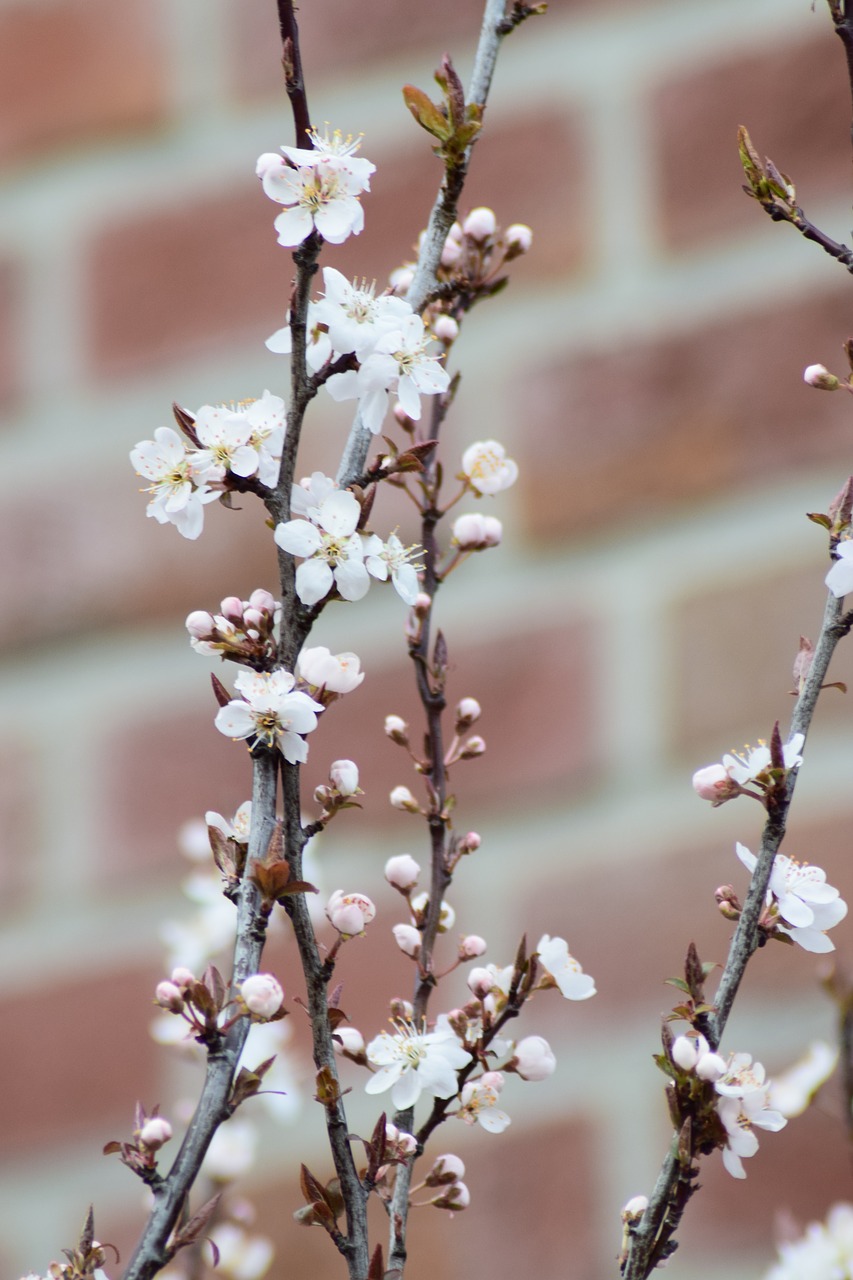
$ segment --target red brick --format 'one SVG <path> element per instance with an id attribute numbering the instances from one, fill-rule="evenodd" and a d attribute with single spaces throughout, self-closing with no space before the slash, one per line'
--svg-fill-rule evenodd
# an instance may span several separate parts
<path id="1" fill-rule="evenodd" d="M 743 174 L 737 151 L 737 127 L 746 124 L 758 152 L 769 157 L 793 180 L 806 211 L 827 198 L 847 195 L 850 169 L 849 91 L 841 46 L 824 23 L 817 38 L 759 54 L 734 57 L 678 76 L 655 92 L 651 103 L 657 144 L 663 229 L 669 243 L 680 248 L 712 240 L 729 240 L 741 231 L 754 233 L 766 214 L 742 192 Z"/>
<path id="2" fill-rule="evenodd" d="M 182 621 L 191 608 L 214 606 L 227 592 L 246 595 L 258 585 L 276 586 L 276 569 L 270 537 L 264 524 L 265 512 L 258 500 L 247 496 L 242 513 L 208 507 L 203 537 L 190 543 L 174 530 L 145 517 L 146 495 L 136 492 L 140 484 L 128 462 L 125 471 L 65 477 L 66 485 L 54 487 L 50 502 L 41 506 L 38 521 L 31 518 L 33 497 L 21 489 L 7 492 L 0 519 L 6 555 L 4 589 L 28 601 L 28 638 L 50 639 L 123 622 L 146 625 L 165 619 L 174 624 L 176 646 L 185 643 Z M 0 643 L 12 648 L 21 643 L 20 619 L 10 613 L 0 625 Z M 40 590 L 33 595 L 31 583 L 37 582 Z M 163 423 L 172 417 L 164 408 Z M 149 435 L 159 423 L 152 422 Z"/>
<path id="3" fill-rule="evenodd" d="M 144 0 L 126 0 L 120 7 L 108 0 L 47 0 L 37 4 L 14 3 L 3 7 L 0 24 L 0 157 L 7 162 L 48 148 L 150 127 L 163 119 L 167 105 L 163 46 L 158 8 Z"/>
<path id="4" fill-rule="evenodd" d="M 670 715 L 673 728 L 673 749 L 679 758 L 694 758 L 699 765 L 703 751 L 714 758 L 749 739 L 768 738 L 777 718 L 785 733 L 795 701 L 788 692 L 793 688 L 792 666 L 801 633 L 817 641 L 826 595 L 823 579 L 829 563 L 825 536 L 818 528 L 801 522 L 804 546 L 813 546 L 813 566 L 803 571 L 764 573 L 747 583 L 704 592 L 683 602 L 672 617 L 673 651 L 678 655 L 671 685 Z M 817 731 L 831 726 L 843 731 L 850 723 L 849 699 L 834 689 L 822 692 L 814 723 Z M 828 679 L 845 681 L 853 689 L 853 644 L 842 638 L 834 656 Z"/>
<path id="5" fill-rule="evenodd" d="M 533 537 L 546 542 L 619 522 L 658 522 L 662 508 L 674 513 L 714 494 L 743 492 L 806 467 L 837 465 L 839 488 L 850 469 L 850 408 L 845 398 L 817 392 L 802 383 L 802 369 L 817 358 L 844 374 L 840 345 L 850 332 L 848 288 L 842 289 L 774 306 L 751 307 L 744 313 L 649 341 L 636 340 L 609 351 L 581 351 L 530 374 L 511 388 L 520 420 L 536 422 L 536 433 L 522 433 L 515 448 L 528 528 Z M 830 501 L 832 494 L 815 494 L 817 506 Z"/>
<path id="6" fill-rule="evenodd" d="M 234 193 L 188 191 L 180 204 L 141 213 L 104 229 L 89 253 L 91 362 L 94 375 L 115 376 L 126 371 L 149 368 L 154 363 L 171 364 L 193 353 L 214 351 L 236 336 L 256 338 L 259 347 L 269 332 L 262 319 L 265 310 L 282 325 L 287 307 L 293 267 L 291 256 L 276 244 L 273 223 L 277 208 L 263 195 L 251 170 L 255 157 L 248 156 L 245 177 Z"/>
<path id="7" fill-rule="evenodd" d="M 51 983 L 49 994 L 6 994 L 2 1002 L 4 1049 L 0 1071 L 0 1094 L 5 1102 L 3 1113 L 4 1150 L 8 1156 L 21 1151 L 33 1158 L 40 1148 L 75 1141 L 83 1142 L 92 1156 L 110 1139 L 126 1136 L 132 1126 L 134 1106 L 138 1098 L 150 1107 L 160 1100 L 158 1074 L 162 1067 L 162 1052 L 148 1035 L 153 987 L 160 976 L 153 969 L 117 971 L 113 961 L 107 973 L 67 982 L 58 977 Z"/>
<path id="8" fill-rule="evenodd" d="M 23 360 L 20 337 L 22 329 L 20 318 L 23 284 L 18 265 L 10 261 L 1 261 L 0 266 L 0 407 L 10 408 L 21 395 L 20 374 Z"/>

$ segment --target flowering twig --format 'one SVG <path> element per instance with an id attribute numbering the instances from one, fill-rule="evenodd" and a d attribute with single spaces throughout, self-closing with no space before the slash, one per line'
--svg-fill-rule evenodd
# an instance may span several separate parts
<path id="1" fill-rule="evenodd" d="M 788 812 L 796 784 L 797 770 L 791 768 L 786 774 L 784 788 L 768 799 L 768 813 L 757 863 L 716 994 L 714 1011 L 703 1021 L 702 1030 L 713 1050 L 718 1047 L 748 961 L 762 942 L 759 920 L 775 858 L 785 833 Z M 642 1280 L 673 1251 L 673 1237 L 694 1186 L 689 1176 L 693 1158 L 690 1134 L 674 1133 L 671 1147 L 663 1163 L 652 1196 L 640 1222 L 630 1232 L 622 1273 L 624 1280 Z M 842 614 L 842 600 L 829 592 L 814 657 L 792 715 L 791 732 L 806 735 L 836 644 L 850 630 L 851 620 Z"/>

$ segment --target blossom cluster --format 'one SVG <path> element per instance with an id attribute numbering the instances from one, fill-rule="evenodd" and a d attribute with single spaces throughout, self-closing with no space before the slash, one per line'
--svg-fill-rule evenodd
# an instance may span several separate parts
<path id="1" fill-rule="evenodd" d="M 824 953 L 834 950 L 834 944 L 825 933 L 845 918 L 848 909 L 837 888 L 828 884 L 822 868 L 793 860 L 778 852 L 774 858 L 766 898 L 765 908 L 760 923 L 765 932 L 786 935 L 808 952 Z M 756 856 L 742 844 L 736 843 L 737 856 L 750 872 L 754 873 L 757 862 Z"/>
<path id="2" fill-rule="evenodd" d="M 233 477 L 237 482 L 255 478 L 263 485 L 274 486 L 277 480 L 286 427 L 284 400 L 266 390 L 261 398 L 236 405 L 203 405 L 193 417 L 181 411 L 177 418 L 187 434 L 185 439 L 169 426 L 156 429 L 152 440 L 141 441 L 131 452 L 130 459 L 137 473 L 149 482 L 144 491 L 150 494 L 146 514 L 162 524 L 171 523 L 188 539 L 198 539 L 203 529 L 204 507 L 221 496 Z"/>

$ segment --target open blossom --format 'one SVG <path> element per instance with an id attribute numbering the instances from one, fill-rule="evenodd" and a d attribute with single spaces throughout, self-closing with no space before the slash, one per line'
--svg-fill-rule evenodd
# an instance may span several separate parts
<path id="1" fill-rule="evenodd" d="M 195 452 L 193 459 L 193 471 L 200 479 L 210 482 L 221 481 L 228 470 L 241 477 L 251 476 L 258 470 L 258 452 L 250 444 L 251 428 L 244 416 L 224 405 L 204 405 L 199 410 L 195 418 L 194 429 L 202 447 Z"/>
<path id="2" fill-rule="evenodd" d="M 192 452 L 173 428 L 162 427 L 155 430 L 154 439 L 140 442 L 130 453 L 131 462 L 139 475 L 151 482 L 144 491 L 151 495 L 145 514 L 162 524 L 172 523 L 184 537 L 194 541 L 200 536 L 203 526 L 204 506 L 220 496 L 193 472 Z"/>
<path id="3" fill-rule="evenodd" d="M 723 756 L 722 762 L 703 767 L 694 773 L 692 781 L 693 788 L 702 799 L 706 799 L 716 806 L 732 798 L 751 785 L 766 788 L 771 780 L 768 772 L 772 766 L 770 747 L 761 740 L 756 747 L 745 747 L 742 752 L 732 752 Z M 804 743 L 804 735 L 798 732 L 783 747 L 783 760 L 786 771 L 797 767 L 802 763 L 801 749 Z"/>
<path id="4" fill-rule="evenodd" d="M 370 535 L 364 538 L 363 545 L 366 569 L 371 576 L 385 582 L 390 575 L 394 588 L 403 601 L 410 606 L 414 604 L 419 592 L 418 570 L 423 566 L 411 562 L 421 549 L 417 546 L 406 548 L 396 533 L 392 533 L 384 544 L 377 535 Z"/>
<path id="5" fill-rule="evenodd" d="M 296 591 L 303 604 L 310 606 L 324 599 L 335 587 L 344 600 L 358 601 L 368 592 L 370 579 L 363 560 L 363 544 L 356 531 L 362 508 L 350 491 L 335 490 L 322 500 L 315 516 L 310 519 L 294 519 L 279 524 L 274 531 L 274 540 L 285 552 L 304 558 L 296 572 Z"/>
<path id="6" fill-rule="evenodd" d="M 518 477 L 518 466 L 512 459 L 507 458 L 504 446 L 493 440 L 475 442 L 464 452 L 462 460 L 462 470 L 472 488 L 482 494 L 494 494 L 511 486 Z"/>
<path id="7" fill-rule="evenodd" d="M 723 1150 L 723 1165 L 733 1177 L 742 1178 L 746 1176 L 741 1160 L 754 1155 L 758 1149 L 758 1140 L 754 1130 L 758 1128 L 776 1132 L 787 1125 L 785 1117 L 768 1106 L 770 1083 L 766 1078 L 762 1064 L 753 1061 L 750 1054 L 739 1053 L 730 1056 L 725 1072 L 713 1085 L 719 1097 L 716 1109 L 727 1135 L 727 1143 Z"/>
<path id="8" fill-rule="evenodd" d="M 374 286 L 367 286 L 363 281 L 361 287 L 348 281 L 340 272 L 330 267 L 324 267 L 323 275 L 326 296 L 314 305 L 317 321 L 326 327 L 331 346 L 337 354 L 354 353 L 360 362 L 370 354 L 382 334 L 397 326 L 402 319 L 413 314 L 411 306 L 403 299 L 390 295 L 374 296 Z"/>
<path id="9" fill-rule="evenodd" d="M 466 1082 L 460 1094 L 460 1106 L 455 1115 L 470 1125 L 479 1124 L 488 1132 L 499 1133 L 506 1129 L 511 1122 L 509 1115 L 498 1107 L 499 1096 L 505 1080 L 501 1072 L 487 1072 L 477 1080 Z"/>
<path id="10" fill-rule="evenodd" d="M 556 1068 L 556 1058 L 548 1043 L 543 1037 L 534 1035 L 526 1037 L 515 1045 L 512 1060 L 504 1069 L 512 1069 L 523 1079 L 530 1081 L 540 1081 L 553 1074 Z"/>
<path id="11" fill-rule="evenodd" d="M 452 1098 L 457 1092 L 457 1072 L 472 1060 L 448 1022 L 446 1014 L 438 1016 L 434 1031 L 418 1030 L 412 1022 L 397 1019 L 394 1033 L 383 1031 L 367 1045 L 367 1059 L 377 1070 L 366 1083 L 366 1092 L 376 1094 L 390 1089 L 392 1105 L 400 1111 L 414 1105 L 422 1092 L 441 1098 Z"/>
<path id="12" fill-rule="evenodd" d="M 389 393 L 395 392 L 405 414 L 416 421 L 421 417 L 420 396 L 440 394 L 449 389 L 450 377 L 437 356 L 429 355 L 427 350 L 430 340 L 420 317 L 412 313 L 401 317 L 394 328 L 384 332 L 358 370 L 334 375 L 325 383 L 329 393 L 336 401 L 357 398 L 364 427 L 378 434 L 387 410 Z"/>
<path id="13" fill-rule="evenodd" d="M 825 584 L 832 594 L 838 598 L 843 597 L 853 591 L 853 539 L 848 538 L 838 543 L 835 549 L 836 558 L 825 579 Z"/>
<path id="14" fill-rule="evenodd" d="M 826 874 L 820 867 L 799 863 L 777 852 L 774 860 L 768 887 L 766 903 L 773 908 L 771 919 L 778 931 L 786 934 L 806 950 L 815 953 L 825 953 L 835 949 L 833 942 L 826 937 L 826 931 L 840 922 L 847 915 L 847 906 L 836 888 L 826 883 Z M 736 843 L 738 857 L 752 874 L 757 864 L 757 857 L 742 844 Z"/>
<path id="15" fill-rule="evenodd" d="M 537 951 L 542 968 L 553 981 L 567 1000 L 586 1000 L 597 993 L 592 977 L 584 973 L 580 964 L 569 952 L 567 943 L 563 938 L 543 935 L 537 946 Z"/>
<path id="16" fill-rule="evenodd" d="M 300 244 L 315 230 L 331 243 L 340 244 L 351 234 L 359 234 L 364 225 L 364 216 L 359 199 L 360 194 L 369 188 L 369 178 L 376 168 L 370 162 L 353 154 L 359 145 L 358 140 L 342 139 L 340 135 L 321 137 L 316 132 L 311 134 L 312 148 L 281 147 L 285 158 L 274 153 L 266 153 L 259 158 L 255 169 L 269 198 L 287 207 L 275 220 L 279 243 L 289 248 Z"/>
<path id="17" fill-rule="evenodd" d="M 322 705 L 301 691 L 294 691 L 295 677 L 282 668 L 268 674 L 241 670 L 234 683 L 244 698 L 230 701 L 216 713 L 215 725 L 220 732 L 235 739 L 255 738 L 269 747 L 277 747 L 289 763 L 304 763 L 308 754 L 308 748 L 303 736 L 317 728 L 317 712 L 323 711 Z"/>

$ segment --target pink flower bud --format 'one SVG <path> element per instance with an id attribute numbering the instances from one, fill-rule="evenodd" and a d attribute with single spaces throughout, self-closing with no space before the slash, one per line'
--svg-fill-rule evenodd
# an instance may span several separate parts
<path id="1" fill-rule="evenodd" d="M 184 1006 L 184 995 L 177 985 L 167 981 L 162 981 L 157 985 L 155 995 L 156 1003 L 161 1007 L 173 1013 L 182 1013 Z"/>
<path id="2" fill-rule="evenodd" d="M 356 1028 L 348 1026 L 339 1026 L 334 1030 L 333 1045 L 336 1052 L 346 1054 L 350 1056 L 358 1056 L 364 1054 L 365 1044 L 362 1034 Z"/>
<path id="3" fill-rule="evenodd" d="M 220 604 L 220 613 L 227 619 L 236 624 L 241 624 L 243 619 L 244 604 L 239 598 L 233 596 L 224 598 Z"/>
<path id="4" fill-rule="evenodd" d="M 267 614 L 274 614 L 276 607 L 276 602 L 271 593 L 263 589 L 257 589 L 251 593 L 248 604 L 254 609 Z"/>
<path id="5" fill-rule="evenodd" d="M 478 1083 L 479 1083 L 500 1093 L 505 1083 L 505 1077 L 501 1071 L 488 1071 L 483 1074 Z"/>
<path id="6" fill-rule="evenodd" d="M 473 240 L 482 241 L 495 234 L 497 226 L 495 215 L 492 210 L 486 207 L 478 207 L 471 211 L 462 224 L 464 234 Z"/>
<path id="7" fill-rule="evenodd" d="M 505 1069 L 512 1069 L 524 1079 L 530 1081 L 540 1081 L 551 1075 L 556 1067 L 556 1059 L 548 1043 L 543 1037 L 534 1035 L 525 1038 L 516 1045 L 512 1061 Z"/>
<path id="8" fill-rule="evenodd" d="M 458 847 L 460 854 L 466 854 L 474 852 L 478 850 L 481 844 L 481 836 L 476 832 L 473 831 L 466 834 L 459 843 Z"/>
<path id="9" fill-rule="evenodd" d="M 636 1222 L 643 1214 L 649 1203 L 648 1198 L 644 1195 L 637 1195 L 629 1199 L 622 1208 L 621 1215 L 623 1222 Z"/>
<path id="10" fill-rule="evenodd" d="M 483 938 L 477 935 L 468 935 L 460 941 L 459 952 L 460 959 L 466 959 L 477 958 L 485 953 L 487 949 L 487 943 Z"/>
<path id="11" fill-rule="evenodd" d="M 252 1014 L 262 1019 L 269 1019 L 277 1013 L 283 1004 L 284 991 L 273 975 L 259 973 L 247 977 L 240 985 L 240 992 L 245 1005 Z"/>
<path id="12" fill-rule="evenodd" d="M 330 780 L 341 796 L 354 796 L 359 791 L 359 772 L 355 763 L 350 760 L 337 760 L 330 767 Z"/>
<path id="13" fill-rule="evenodd" d="M 420 874 L 420 867 L 416 860 L 408 853 L 391 857 L 385 864 L 384 874 L 387 882 L 393 887 L 405 893 L 415 887 Z"/>
<path id="14" fill-rule="evenodd" d="M 398 946 L 403 953 L 414 959 L 420 954 L 422 943 L 421 934 L 415 926 L 404 923 L 400 923 L 392 927 L 393 934 Z"/>
<path id="15" fill-rule="evenodd" d="M 511 256 L 518 256 L 529 251 L 531 247 L 533 234 L 531 228 L 525 224 L 513 224 L 505 230 L 504 237 Z"/>
<path id="16" fill-rule="evenodd" d="M 399 1154 L 404 1157 L 414 1154 L 417 1149 L 417 1141 L 412 1134 L 402 1131 L 398 1131 L 395 1145 Z"/>
<path id="17" fill-rule="evenodd" d="M 462 514 L 453 523 L 452 542 L 463 551 L 474 551 L 487 549 L 499 545 L 502 539 L 502 524 L 497 518 L 476 513 Z"/>
<path id="18" fill-rule="evenodd" d="M 453 1154 L 445 1154 L 436 1158 L 432 1167 L 425 1179 L 425 1185 L 429 1186 L 448 1185 L 462 1178 L 465 1172 L 464 1162 L 457 1156 Z"/>
<path id="19" fill-rule="evenodd" d="M 374 919 L 376 912 L 373 902 L 367 897 L 359 893 L 346 893 L 337 889 L 328 900 L 326 914 L 331 923 L 342 935 L 351 936 L 362 933 L 366 925 Z"/>
<path id="20" fill-rule="evenodd" d="M 432 327 L 434 335 L 438 340 L 448 345 L 455 341 L 459 334 L 459 326 L 455 319 L 448 315 L 442 314 L 437 317 Z"/>
<path id="21" fill-rule="evenodd" d="M 470 1203 L 470 1191 L 463 1182 L 454 1182 L 441 1195 L 431 1202 L 435 1207 L 448 1209 L 452 1211 L 460 1211 L 468 1207 Z"/>
<path id="22" fill-rule="evenodd" d="M 412 607 L 415 613 L 424 618 L 432 606 L 432 599 L 430 595 L 424 592 L 419 592 L 416 597 Z"/>
<path id="23" fill-rule="evenodd" d="M 173 1131 L 168 1121 L 164 1117 L 155 1116 L 148 1119 L 143 1125 L 139 1132 L 139 1141 L 151 1150 L 156 1150 L 171 1139 Z"/>
<path id="24" fill-rule="evenodd" d="M 462 256 L 462 246 L 458 240 L 452 239 L 449 234 L 442 249 L 440 264 L 446 268 L 452 268 L 457 264 Z"/>
<path id="25" fill-rule="evenodd" d="M 186 628 L 192 637 L 203 640 L 214 634 L 215 628 L 213 616 L 207 612 L 198 610 L 190 613 L 187 617 L 185 623 Z"/>
<path id="26" fill-rule="evenodd" d="M 477 735 L 470 738 L 466 741 L 460 753 L 460 759 L 471 759 L 481 755 L 486 751 L 486 744 L 484 740 L 481 736 Z"/>
<path id="27" fill-rule="evenodd" d="M 803 379 L 809 385 L 818 389 L 835 390 L 840 386 L 839 379 L 828 371 L 823 364 L 815 364 L 807 367 L 804 372 Z"/>
<path id="28" fill-rule="evenodd" d="M 470 970 L 466 979 L 469 989 L 479 999 L 484 999 L 494 988 L 494 976 L 484 967 L 475 967 Z"/>
<path id="29" fill-rule="evenodd" d="M 181 988 L 185 989 L 196 982 L 196 978 L 192 971 L 185 967 L 177 967 L 172 971 L 171 978 L 172 983 Z"/>
<path id="30" fill-rule="evenodd" d="M 416 813 L 420 813 L 420 807 L 411 792 L 407 787 L 401 785 L 394 788 L 390 794 L 389 799 L 392 806 L 398 809 Z"/>
<path id="31" fill-rule="evenodd" d="M 243 627 L 249 634 L 253 631 L 259 634 L 264 627 L 266 623 L 268 615 L 254 608 L 247 608 L 244 613 L 243 618 Z"/>
<path id="32" fill-rule="evenodd" d="M 692 785 L 695 792 L 703 799 L 716 803 L 720 802 L 727 797 L 727 793 L 731 793 L 733 784 L 731 778 L 722 764 L 715 764 L 701 768 L 695 772 L 692 779 Z"/>

